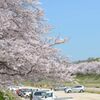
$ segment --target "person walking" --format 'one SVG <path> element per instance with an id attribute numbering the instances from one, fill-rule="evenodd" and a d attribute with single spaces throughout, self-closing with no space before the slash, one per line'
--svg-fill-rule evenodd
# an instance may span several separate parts
<path id="1" fill-rule="evenodd" d="M 34 99 L 33 98 L 33 90 L 30 95 L 30 100 Z"/>

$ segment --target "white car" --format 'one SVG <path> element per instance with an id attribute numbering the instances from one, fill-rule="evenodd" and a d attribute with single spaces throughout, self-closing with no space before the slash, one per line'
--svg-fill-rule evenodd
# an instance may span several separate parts
<path id="1" fill-rule="evenodd" d="M 53 89 L 56 91 L 64 91 L 65 88 L 66 90 L 66 86 L 58 86 Z"/>
<path id="2" fill-rule="evenodd" d="M 33 100 L 55 100 L 56 96 L 54 95 L 53 91 L 39 91 L 35 92 L 33 96 Z"/>
<path id="3" fill-rule="evenodd" d="M 84 92 L 85 91 L 85 87 L 83 86 L 73 86 L 75 87 L 70 87 L 65 89 L 65 91 L 64 89 L 65 93 L 76 92 Z"/>
<path id="4" fill-rule="evenodd" d="M 30 97 L 31 94 L 36 92 L 38 90 L 36 89 L 22 89 L 23 95 L 25 97 Z"/>
<path id="5" fill-rule="evenodd" d="M 72 91 L 71 87 L 68 87 L 64 89 L 65 93 L 71 93 Z"/>

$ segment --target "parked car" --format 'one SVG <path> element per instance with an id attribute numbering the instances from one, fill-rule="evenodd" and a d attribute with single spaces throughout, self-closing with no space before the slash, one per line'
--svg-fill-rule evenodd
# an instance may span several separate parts
<path id="1" fill-rule="evenodd" d="M 55 96 L 53 91 L 38 91 L 33 94 L 33 99 L 31 100 L 53 100 L 57 97 Z"/>
<path id="2" fill-rule="evenodd" d="M 17 90 L 21 87 L 19 86 L 8 86 L 7 89 L 14 92 L 15 93 L 16 93 L 16 89 Z"/>
<path id="3" fill-rule="evenodd" d="M 74 92 L 84 92 L 85 91 L 85 87 L 83 86 L 73 86 L 75 87 L 70 87 L 63 90 L 67 93 Z"/>
<path id="4" fill-rule="evenodd" d="M 16 94 L 19 96 L 24 97 L 25 94 L 23 90 L 22 89 L 18 89 L 17 91 L 16 89 Z"/>
<path id="5" fill-rule="evenodd" d="M 44 91 L 37 91 L 32 95 L 35 96 L 41 97 L 45 96 L 46 92 Z"/>
<path id="6" fill-rule="evenodd" d="M 64 89 L 65 93 L 71 93 L 72 92 L 72 88 L 70 87 L 68 87 Z"/>
<path id="7" fill-rule="evenodd" d="M 63 91 L 68 87 L 64 86 L 58 86 L 53 89 L 56 91 Z"/>
<path id="8" fill-rule="evenodd" d="M 33 91 L 32 89 L 20 89 L 15 92 L 19 95 L 17 96 L 25 97 L 29 97 L 30 95 Z"/>

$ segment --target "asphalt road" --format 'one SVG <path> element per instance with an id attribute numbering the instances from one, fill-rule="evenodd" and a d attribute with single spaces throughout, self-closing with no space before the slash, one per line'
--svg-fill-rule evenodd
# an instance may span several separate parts
<path id="1" fill-rule="evenodd" d="M 54 93 L 59 97 L 66 97 L 73 98 L 70 100 L 100 100 L 100 94 L 88 93 L 65 93 L 61 91 L 58 91 Z"/>
<path id="2" fill-rule="evenodd" d="M 54 92 L 57 97 L 59 98 L 71 98 L 69 99 L 67 100 L 100 100 L 100 94 L 90 93 L 65 93 L 62 91 L 56 91 Z M 28 98 L 24 99 L 23 97 L 22 100 L 30 100 Z M 61 99 L 61 100 L 62 100 L 63 99 Z M 66 99 L 64 99 L 64 100 L 65 100 Z"/>

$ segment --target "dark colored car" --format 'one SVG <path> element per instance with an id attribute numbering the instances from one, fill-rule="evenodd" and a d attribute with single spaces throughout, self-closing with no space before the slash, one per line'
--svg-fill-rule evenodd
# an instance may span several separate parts
<path id="1" fill-rule="evenodd" d="M 17 95 L 23 97 L 27 97 L 25 96 L 29 97 L 32 92 L 32 89 L 20 89 L 16 91 Z"/>
<path id="2" fill-rule="evenodd" d="M 25 94 L 23 90 L 21 89 L 17 90 L 16 89 L 16 94 L 19 96 L 23 97 Z"/>

